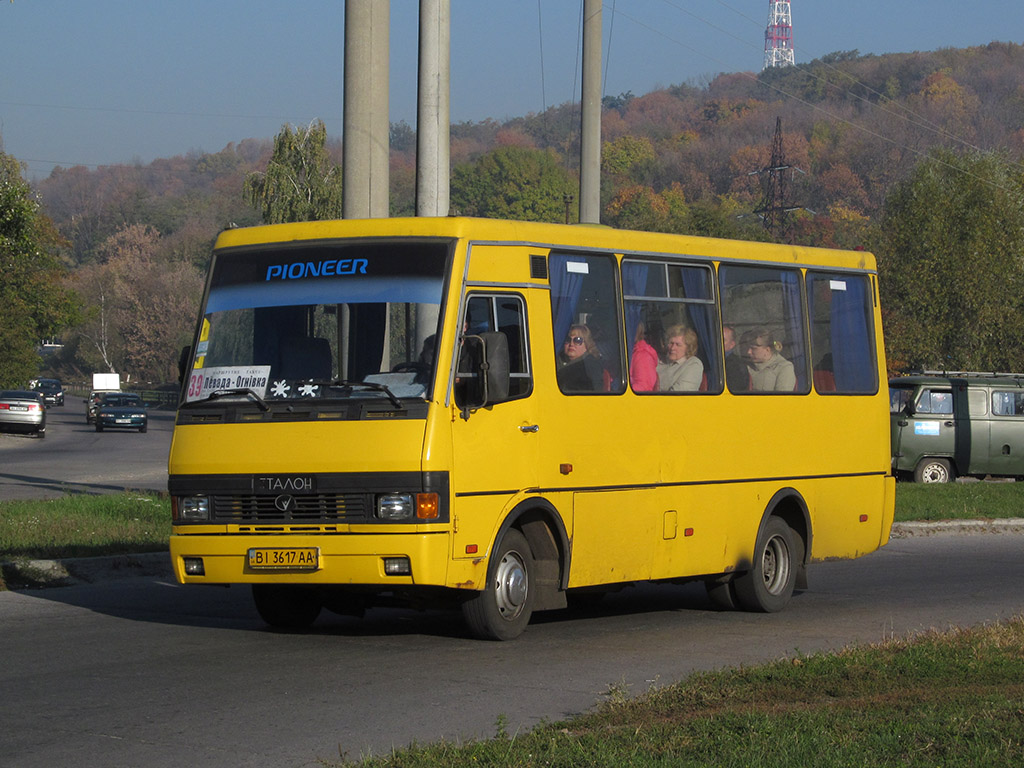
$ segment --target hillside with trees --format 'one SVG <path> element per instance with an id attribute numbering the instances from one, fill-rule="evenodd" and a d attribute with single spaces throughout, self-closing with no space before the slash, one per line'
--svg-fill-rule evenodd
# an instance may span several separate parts
<path id="1" fill-rule="evenodd" d="M 1015 333 L 1024 314 L 1021 261 L 1024 240 L 1024 45 L 993 43 L 983 47 L 876 56 L 841 51 L 801 66 L 751 73 L 723 74 L 704 84 L 681 84 L 639 96 L 629 93 L 605 98 L 602 119 L 602 223 L 620 227 L 873 250 L 879 258 L 890 367 L 1024 370 L 1024 353 L 998 341 Z M 135 165 L 58 169 L 34 187 L 57 238 L 48 250 L 66 271 L 66 288 L 79 298 L 80 315 L 60 332 L 67 346 L 53 364 L 66 377 L 112 368 L 155 383 L 172 379 L 178 351 L 192 331 L 209 250 L 216 233 L 226 225 L 340 216 L 340 145 L 317 124 L 284 128 L 276 138 L 248 138 L 212 154 L 197 153 Z M 459 123 L 451 126 L 451 209 L 461 215 L 574 221 L 576 207 L 566 202 L 578 189 L 579 105 L 566 104 L 510 120 Z M 404 122 L 391 125 L 391 214 L 413 215 L 415 193 L 415 130 Z M 777 123 L 789 171 L 785 204 L 793 208 L 784 230 L 767 232 L 758 216 Z M 306 197 L 298 206 L 286 190 Z"/>

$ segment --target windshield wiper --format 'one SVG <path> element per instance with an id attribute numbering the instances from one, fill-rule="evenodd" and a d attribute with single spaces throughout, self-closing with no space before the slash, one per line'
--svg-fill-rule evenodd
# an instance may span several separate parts
<path id="1" fill-rule="evenodd" d="M 395 408 L 404 410 L 404 406 L 401 401 L 385 384 L 376 382 L 356 381 L 338 379 L 327 382 L 313 382 L 323 384 L 330 387 L 347 388 L 351 393 L 351 390 L 358 387 L 384 393 Z"/>
<path id="2" fill-rule="evenodd" d="M 232 396 L 243 396 L 254 402 L 258 406 L 261 411 L 266 412 L 270 410 L 270 406 L 253 390 L 246 388 L 234 388 L 230 389 L 221 389 L 213 391 L 206 397 L 200 400 L 187 402 L 184 406 L 190 406 Z"/>

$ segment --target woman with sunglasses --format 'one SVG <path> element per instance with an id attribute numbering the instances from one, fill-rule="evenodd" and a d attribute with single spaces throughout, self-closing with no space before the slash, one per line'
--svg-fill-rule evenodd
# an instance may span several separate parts
<path id="1" fill-rule="evenodd" d="M 560 388 L 565 392 L 582 392 L 609 391 L 610 377 L 606 372 L 601 359 L 601 354 L 587 325 L 578 324 L 570 327 L 568 334 L 563 343 L 559 356 L 559 365 L 557 377 Z"/>

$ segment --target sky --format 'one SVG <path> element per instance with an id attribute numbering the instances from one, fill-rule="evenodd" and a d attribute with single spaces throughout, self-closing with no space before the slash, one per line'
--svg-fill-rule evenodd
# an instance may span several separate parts
<path id="1" fill-rule="evenodd" d="M 0 0 L 0 149 L 26 164 L 28 179 L 44 178 L 56 166 L 149 162 L 192 152 L 215 152 L 247 138 L 271 139 L 286 122 L 296 127 L 322 118 L 332 138 L 342 134 L 344 0 Z M 579 98 L 581 0 L 451 0 L 451 122 L 522 117 Z M 769 0 L 603 0 L 603 95 L 642 94 L 679 83 L 702 85 L 723 72 L 758 72 L 762 65 Z M 997 41 L 1024 43 L 1024 12 L 1005 0 L 816 0 L 791 0 L 796 64 L 839 51 L 879 54 L 967 47 Z M 416 126 L 418 0 L 391 0 L 389 118 Z"/>

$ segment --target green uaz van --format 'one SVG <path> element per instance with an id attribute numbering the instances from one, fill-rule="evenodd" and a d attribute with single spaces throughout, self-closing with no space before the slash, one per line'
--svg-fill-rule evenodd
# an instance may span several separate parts
<path id="1" fill-rule="evenodd" d="M 941 483 L 954 481 L 957 477 L 1007 477 L 1024 478 L 1024 374 L 926 371 L 922 374 L 894 378 L 889 380 L 893 472 L 899 477 L 920 482 Z"/>

